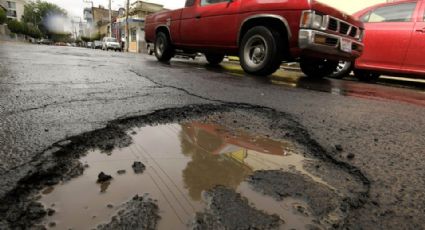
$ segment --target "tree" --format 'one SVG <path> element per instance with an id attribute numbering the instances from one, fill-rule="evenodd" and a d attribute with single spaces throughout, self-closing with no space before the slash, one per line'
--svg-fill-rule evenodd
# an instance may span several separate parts
<path id="1" fill-rule="evenodd" d="M 7 19 L 6 13 L 1 7 L 0 10 L 0 25 L 4 24 L 5 23 Z"/>
<path id="2" fill-rule="evenodd" d="M 7 25 L 9 29 L 12 33 L 20 34 L 24 34 L 24 27 L 22 23 L 16 20 L 12 20 L 8 21 Z"/>
<path id="3" fill-rule="evenodd" d="M 37 27 L 30 23 L 23 23 L 23 34 L 24 34 L 31 37 L 39 39 L 38 38 L 44 37 L 42 33 Z"/>
<path id="4" fill-rule="evenodd" d="M 30 23 L 40 30 L 41 33 L 45 36 L 51 37 L 58 32 L 55 31 L 50 31 L 48 25 L 49 19 L 53 16 L 59 16 L 66 17 L 67 15 L 66 11 L 60 7 L 55 4 L 38 0 L 34 2 L 30 2 L 24 6 L 24 13 L 22 17 L 22 21 L 27 24 Z"/>
<path id="5" fill-rule="evenodd" d="M 31 23 L 26 23 L 20 22 L 16 20 L 10 20 L 7 24 L 10 31 L 17 34 L 21 34 L 29 36 L 35 38 L 39 38 L 43 37 L 43 35 L 41 31 Z"/>

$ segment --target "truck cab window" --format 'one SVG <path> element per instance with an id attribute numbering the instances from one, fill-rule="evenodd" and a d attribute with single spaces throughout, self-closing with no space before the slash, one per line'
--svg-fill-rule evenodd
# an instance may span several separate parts
<path id="1" fill-rule="evenodd" d="M 204 6 L 214 4 L 225 2 L 229 2 L 229 0 L 201 0 L 201 6 Z"/>
<path id="2" fill-rule="evenodd" d="M 185 6 L 185 7 L 189 7 L 193 6 L 196 0 L 187 0 Z"/>
<path id="3" fill-rule="evenodd" d="M 411 3 L 405 3 L 388 6 L 381 7 L 376 9 L 372 12 L 371 13 L 367 21 L 365 22 L 410 22 L 412 19 L 413 14 L 417 4 L 418 3 L 415 2 Z"/>
<path id="4" fill-rule="evenodd" d="M 367 13 L 360 18 L 360 21 L 364 22 L 368 22 L 371 14 L 371 12 L 369 12 Z"/>

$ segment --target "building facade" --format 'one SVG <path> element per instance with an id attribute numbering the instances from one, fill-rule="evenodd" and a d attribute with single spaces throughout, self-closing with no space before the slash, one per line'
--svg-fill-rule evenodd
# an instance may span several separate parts
<path id="1" fill-rule="evenodd" d="M 24 12 L 24 5 L 27 3 L 26 0 L 0 0 L 0 5 L 2 5 L 5 9 L 6 7 L 7 14 L 7 18 L 16 20 L 21 21 L 22 16 Z"/>
<path id="2" fill-rule="evenodd" d="M 131 6 L 129 13 L 128 23 L 129 29 L 129 52 L 133 52 L 138 53 L 146 51 L 146 43 L 144 38 L 145 36 L 144 28 L 146 16 L 150 14 L 165 10 L 163 5 L 151 3 L 143 1 L 135 1 Z M 120 35 L 121 41 L 125 42 L 125 36 L 126 20 L 125 15 L 121 15 L 123 16 L 117 19 L 117 26 Z"/>
<path id="3" fill-rule="evenodd" d="M 109 36 L 109 30 L 111 23 L 109 19 L 109 9 L 107 9 L 101 6 L 97 7 L 92 7 L 91 10 L 91 16 L 92 20 L 91 21 L 92 27 L 94 31 L 91 32 L 95 33 L 99 34 L 101 38 L 107 36 Z M 115 10 L 111 10 L 112 20 L 113 23 L 117 18 L 119 12 Z M 89 17 L 89 11 L 84 10 L 85 16 Z"/>

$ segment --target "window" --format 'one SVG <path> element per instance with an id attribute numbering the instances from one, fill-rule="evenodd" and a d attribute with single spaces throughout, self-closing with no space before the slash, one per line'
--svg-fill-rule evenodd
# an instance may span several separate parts
<path id="1" fill-rule="evenodd" d="M 137 33 L 136 29 L 131 29 L 130 36 L 131 40 L 130 38 L 131 42 L 136 42 L 137 37 L 136 39 L 136 33 Z"/>
<path id="2" fill-rule="evenodd" d="M 17 16 L 16 8 L 16 4 L 15 2 L 7 1 L 7 15 L 8 17 L 12 17 L 16 18 Z"/>
<path id="3" fill-rule="evenodd" d="M 109 37 L 111 38 L 106 38 L 106 41 L 109 42 L 117 42 L 116 38 Z"/>
<path id="4" fill-rule="evenodd" d="M 423 20 L 425 23 L 425 10 L 423 13 Z"/>
<path id="5" fill-rule="evenodd" d="M 412 3 L 406 3 L 400 4 L 381 7 L 376 9 L 368 15 L 363 16 L 366 18 L 361 18 L 367 22 L 410 22 L 412 19 L 413 14 L 417 4 L 418 3 L 414 2 Z"/>
<path id="6" fill-rule="evenodd" d="M 201 0 L 201 6 L 209 5 L 219 3 L 225 2 L 229 2 L 229 0 Z"/>
<path id="7" fill-rule="evenodd" d="M 11 9 L 16 10 L 16 4 L 17 3 L 13 2 L 8 1 L 7 3 L 8 7 L 8 9 Z"/>
<path id="8" fill-rule="evenodd" d="M 185 6 L 186 7 L 190 7 L 194 5 L 195 1 L 196 0 L 187 0 Z"/>
<path id="9" fill-rule="evenodd" d="M 368 22 L 371 14 L 371 12 L 368 12 L 360 18 L 360 21 L 364 22 Z"/>

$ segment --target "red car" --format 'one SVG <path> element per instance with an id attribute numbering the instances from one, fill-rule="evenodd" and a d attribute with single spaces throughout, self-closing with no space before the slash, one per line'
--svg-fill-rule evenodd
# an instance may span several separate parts
<path id="1" fill-rule="evenodd" d="M 361 80 L 372 81 L 377 80 L 381 74 L 402 76 L 421 77 L 425 77 L 425 0 L 404 0 L 376 5 L 365 9 L 353 15 L 364 23 L 365 27 L 365 36 L 364 40 L 365 48 L 361 57 L 356 60 L 354 68 L 350 62 L 340 67 L 343 69 L 338 76 L 342 76 L 354 70 L 355 76 Z"/>
<path id="2" fill-rule="evenodd" d="M 154 43 L 154 51 L 158 61 L 167 62 L 178 52 L 189 53 L 203 52 L 210 64 L 217 65 L 222 61 L 225 55 L 239 56 L 242 67 L 248 73 L 256 75 L 268 75 L 276 71 L 283 61 L 299 61 L 303 72 L 309 77 L 324 77 L 334 72 L 340 60 L 352 61 L 361 55 L 363 48 L 362 38 L 363 32 L 363 24 L 352 17 L 324 4 L 311 0 L 287 0 L 283 1 L 269 0 L 187 0 L 185 8 L 177 10 L 162 12 L 147 16 L 145 24 L 145 41 Z"/>

